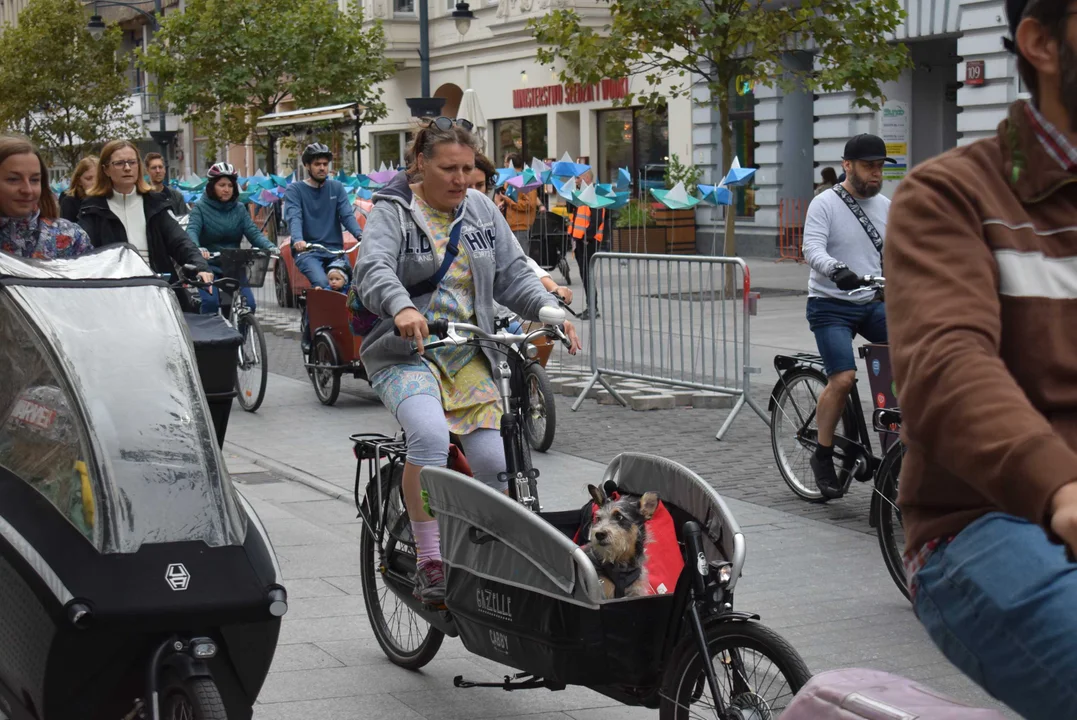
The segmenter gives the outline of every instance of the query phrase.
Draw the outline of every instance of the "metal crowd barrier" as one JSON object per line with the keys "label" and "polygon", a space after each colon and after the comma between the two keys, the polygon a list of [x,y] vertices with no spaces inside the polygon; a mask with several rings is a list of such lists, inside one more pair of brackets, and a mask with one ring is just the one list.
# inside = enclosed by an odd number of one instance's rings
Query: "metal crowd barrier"
{"label": "metal crowd barrier", "polygon": [[737,398],[734,407],[715,437],[720,441],[746,404],[769,426],[767,414],[751,396],[750,376],[761,371],[750,363],[750,325],[754,308],[748,266],[739,258],[622,253],[596,253],[591,260],[591,279],[587,307],[591,309],[588,332],[591,377],[571,409],[576,410],[598,382],[622,405],[628,404],[608,380],[616,377],[723,394]]}

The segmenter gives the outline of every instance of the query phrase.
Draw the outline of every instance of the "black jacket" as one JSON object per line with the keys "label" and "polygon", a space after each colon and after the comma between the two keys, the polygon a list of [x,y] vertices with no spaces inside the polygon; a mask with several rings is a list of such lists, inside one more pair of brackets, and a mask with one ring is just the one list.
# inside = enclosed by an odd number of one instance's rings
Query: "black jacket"
{"label": "black jacket", "polygon": [[83,200],[69,192],[64,192],[60,197],[60,214],[61,218],[76,223],[78,222],[80,208]]}
{"label": "black jacket", "polygon": [[[201,271],[208,271],[208,265],[198,249],[168,211],[172,207],[169,198],[160,194],[151,193],[143,195],[150,266],[157,273],[175,273],[175,265],[193,264]],[[82,204],[79,215],[79,224],[87,231],[94,247],[102,247],[109,244],[128,242],[126,230],[120,220],[111,210],[106,197],[87,197]]]}

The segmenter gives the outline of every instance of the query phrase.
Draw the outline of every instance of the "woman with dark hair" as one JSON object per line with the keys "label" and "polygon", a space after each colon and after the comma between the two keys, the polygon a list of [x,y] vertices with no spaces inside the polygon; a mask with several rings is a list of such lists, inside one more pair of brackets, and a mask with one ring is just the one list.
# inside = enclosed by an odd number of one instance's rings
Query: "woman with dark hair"
{"label": "woman with dark hair", "polygon": [[80,211],[79,223],[87,231],[94,246],[99,247],[114,243],[128,243],[135,247],[156,273],[175,274],[175,265],[195,265],[203,282],[211,282],[213,278],[202,255],[169,211],[171,205],[167,197],[154,193],[144,178],[142,160],[135,145],[125,139],[107,143],[101,153],[95,185],[88,193]]}
{"label": "woman with dark hair", "polygon": [[[238,173],[234,166],[226,162],[220,162],[212,166],[207,173],[208,181],[204,195],[191,208],[187,229],[188,236],[201,250],[202,255],[207,258],[211,252],[239,248],[244,236],[253,247],[275,254],[278,250],[258,229],[245,206],[239,202]],[[201,289],[202,313],[216,313],[218,305],[217,293]],[[256,306],[253,293],[248,286],[241,289],[249,307],[254,310]],[[220,274],[214,269],[215,276]]]}
{"label": "woman with dark hair", "polygon": [[95,156],[87,156],[78,162],[72,174],[69,187],[60,197],[60,215],[63,219],[76,223],[81,205],[88,192],[95,184],[99,159]]}
{"label": "woman with dark hair", "polygon": [[[422,467],[446,465],[450,431],[459,435],[476,480],[503,491],[507,484],[498,478],[506,466],[500,431],[501,399],[495,376],[496,354],[473,346],[445,347],[423,354],[423,342],[429,337],[428,320],[439,319],[471,323],[494,333],[494,302],[502,303],[529,320],[537,320],[540,308],[556,305],[536,276],[503,216],[488,196],[469,188],[476,165],[476,141],[467,122],[441,117],[430,120],[416,132],[413,144],[414,167],[398,175],[375,194],[356,265],[354,283],[363,307],[382,319],[363,340],[361,358],[374,390],[403,427],[407,440],[407,461],[404,468],[403,492],[417,547],[416,599],[435,606],[443,602],[445,592],[437,523],[423,508],[419,476]],[[414,296],[407,290],[435,275],[447,255],[453,259],[437,288]],[[566,322],[566,331],[578,348],[575,330]],[[419,180],[409,184],[408,175]]]}
{"label": "woman with dark hair", "polygon": [[819,195],[820,193],[833,187],[839,183],[839,179],[834,168],[828,166],[823,168],[821,172],[821,176],[822,182],[816,186],[815,195]]}
{"label": "woman with dark hair", "polygon": [[46,164],[34,146],[28,139],[18,136],[0,136],[0,250],[23,257],[39,259],[51,259],[76,256],[92,249],[90,239],[84,230],[70,221],[59,218],[59,210],[56,199],[48,185],[48,173]]}

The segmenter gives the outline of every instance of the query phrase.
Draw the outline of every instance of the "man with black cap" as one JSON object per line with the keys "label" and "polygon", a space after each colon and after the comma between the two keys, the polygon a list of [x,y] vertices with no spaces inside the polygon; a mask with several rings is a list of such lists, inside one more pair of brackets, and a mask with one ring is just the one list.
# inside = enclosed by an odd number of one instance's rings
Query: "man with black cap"
{"label": "man with black cap", "polygon": [[885,306],[879,293],[861,285],[864,275],[882,275],[882,252],[890,200],[881,194],[883,164],[895,162],[886,156],[885,142],[875,135],[861,134],[846,143],[842,164],[846,178],[830,190],[822,192],[813,199],[806,213],[803,241],[804,256],[811,267],[806,315],[815,337],[829,382],[818,399],[816,414],[818,445],[810,461],[816,484],[824,498],[831,499],[842,497],[844,484],[836,475],[833,457],[834,432],[856,378],[856,368],[852,342],[858,333],[871,342],[887,342]]}
{"label": "man with black cap", "polygon": [[900,474],[899,502],[906,539],[906,571],[916,614],[947,657],[991,693],[1027,718],[1077,718],[1077,565],[1066,556],[1077,550],[1077,0],[1006,0],[1010,36],[1005,41],[1034,100],[1014,102],[995,137],[963,146],[915,168],[895,194],[886,251],[891,354],[903,417],[903,435],[907,448]]}

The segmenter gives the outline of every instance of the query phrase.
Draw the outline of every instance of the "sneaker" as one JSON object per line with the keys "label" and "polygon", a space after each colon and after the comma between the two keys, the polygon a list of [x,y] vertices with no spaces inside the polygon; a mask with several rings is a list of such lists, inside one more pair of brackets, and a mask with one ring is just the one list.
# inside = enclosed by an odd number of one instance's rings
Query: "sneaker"
{"label": "sneaker", "polygon": [[810,466],[815,477],[816,484],[823,496],[828,499],[837,499],[843,497],[844,489],[837,476],[832,458],[823,460],[813,453],[810,459]]}
{"label": "sneaker", "polygon": [[445,587],[444,568],[441,560],[428,560],[417,565],[413,595],[417,599],[427,605],[438,606],[443,606],[445,602]]}
{"label": "sneaker", "polygon": [[[582,321],[587,321],[591,319],[591,315],[589,309],[585,309],[580,313],[578,315],[578,319]],[[594,314],[594,319],[600,319],[600,314],[596,311]]]}

